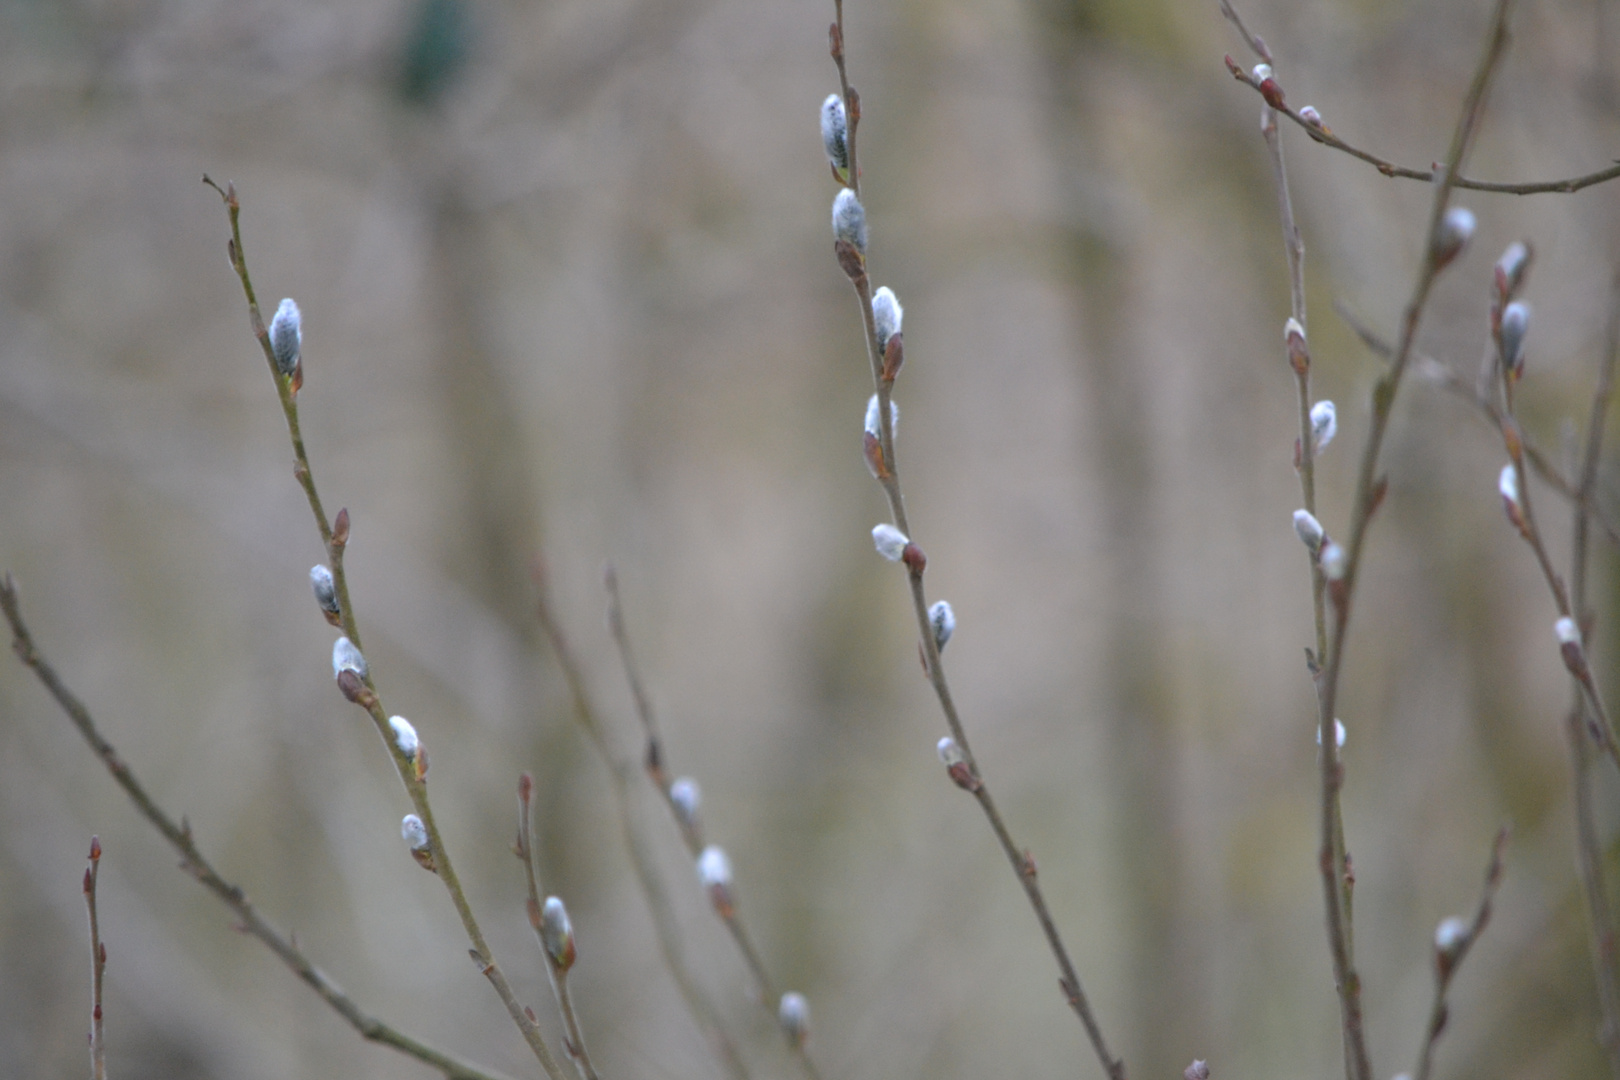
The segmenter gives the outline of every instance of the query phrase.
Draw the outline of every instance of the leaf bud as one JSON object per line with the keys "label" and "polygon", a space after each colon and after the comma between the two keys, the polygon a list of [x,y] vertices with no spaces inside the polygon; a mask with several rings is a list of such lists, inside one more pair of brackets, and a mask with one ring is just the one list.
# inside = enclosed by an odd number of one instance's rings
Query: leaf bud
{"label": "leaf bud", "polygon": [[1450,916],[1441,920],[1436,929],[1434,939],[1436,962],[1442,973],[1448,973],[1460,957],[1462,952],[1468,943],[1471,931],[1469,924],[1464,919],[1454,916]]}
{"label": "leaf bud", "polygon": [[948,736],[939,740],[936,748],[939,756],[953,782],[965,790],[975,792],[979,789],[980,783],[967,763],[964,752],[954,739]]}
{"label": "leaf bud", "polygon": [[563,901],[554,895],[545,900],[542,908],[539,928],[542,944],[549,960],[558,972],[567,972],[572,966],[576,957],[576,949],[570,921]]}
{"label": "leaf bud", "polygon": [[948,601],[942,599],[934,603],[928,610],[929,621],[933,634],[937,650],[942,651],[954,633],[956,622],[953,608]]}
{"label": "leaf bud", "polygon": [[402,820],[401,827],[401,835],[408,846],[414,859],[426,870],[436,873],[436,865],[431,848],[431,840],[423,822],[416,814],[406,814]]}
{"label": "leaf bud", "polygon": [[1303,375],[1309,370],[1310,360],[1305,332],[1298,320],[1290,317],[1285,324],[1285,342],[1291,367],[1298,374]]}
{"label": "leaf bud", "polygon": [[294,299],[286,298],[281,301],[269,327],[269,337],[271,349],[278,370],[284,377],[293,378],[299,369],[301,352],[301,313]]}

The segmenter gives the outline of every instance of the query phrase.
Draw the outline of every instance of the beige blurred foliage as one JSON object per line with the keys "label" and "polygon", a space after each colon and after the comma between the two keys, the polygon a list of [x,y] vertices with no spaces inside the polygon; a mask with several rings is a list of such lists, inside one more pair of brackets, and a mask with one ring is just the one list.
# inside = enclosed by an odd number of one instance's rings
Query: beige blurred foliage
{"label": "beige blurred foliage", "polygon": [[[675,771],[703,782],[707,828],[733,855],[743,912],[778,982],[808,994],[826,1077],[1100,1076],[1015,881],[971,801],[947,782],[932,751],[943,724],[917,665],[903,575],[870,549],[883,499],[862,468],[858,429],[870,383],[854,303],[832,257],[816,107],[837,81],[825,47],[830,4],[734,0],[15,2],[0,6],[0,565],[17,574],[36,636],[149,787],[237,882],[368,1010],[514,1078],[538,1073],[474,966],[448,902],[397,837],[407,802],[370,725],[331,685],[330,641],[304,578],[322,551],[291,471],[284,426],[225,254],[226,218],[203,173],[238,185],[247,254],[265,305],[293,295],[305,311],[304,430],[328,507],[350,507],[352,595],[386,705],[411,717],[431,751],[437,810],[499,958],[551,1033],[558,1029],[510,845],[519,770],[536,773],[545,883],[568,900],[581,956],[572,981],[603,1076],[675,1080],[718,1072],[662,968],[606,791],[532,616],[531,556],[543,551],[562,613],[618,744],[635,753],[637,727],[602,618],[601,563],[613,559]],[[1142,1080],[1209,1058],[1218,1077],[1332,1076],[1342,1060],[1319,890],[1307,564],[1292,533],[1294,389],[1281,347],[1288,286],[1255,95],[1225,74],[1222,52],[1247,60],[1212,0],[848,0],[874,273],[907,305],[900,461],[933,592],[954,602],[953,688],[1016,837],[1028,845],[1110,1039]],[[1372,1053],[1384,1076],[1411,1067],[1427,1012],[1434,924],[1472,907],[1497,825],[1516,828],[1497,916],[1458,980],[1440,1074],[1579,1077],[1603,1070],[1584,918],[1577,891],[1553,606],[1494,494],[1501,447],[1464,406],[1413,380],[1398,406],[1346,674],[1347,820]],[[109,1067],[116,1078],[428,1077],[430,1069],[359,1039],[183,874],[27,673],[7,659],[0,675],[0,1076],[83,1076],[89,969],[78,878],[91,832],[101,835]],[[1273,48],[1282,85],[1345,137],[1415,167],[1442,156],[1488,14],[1476,0],[1251,0],[1242,13]],[[1459,196],[1480,215],[1477,241],[1440,284],[1420,345],[1471,372],[1482,350],[1489,265],[1510,239],[1534,240],[1527,423],[1555,451],[1564,417],[1585,415],[1620,238],[1620,184],[1568,196]],[[1331,310],[1336,299],[1387,331],[1411,286],[1429,195],[1288,131],[1284,134],[1306,246],[1317,391],[1338,401],[1342,429],[1319,474],[1324,524],[1342,531],[1377,367]],[[1611,0],[1523,4],[1470,173],[1541,180],[1602,168],[1620,145],[1614,90],[1620,11]],[[760,1079],[795,1074],[659,807],[643,800],[698,968]],[[1599,649],[1612,672],[1612,548],[1599,547]],[[1599,809],[1608,837],[1620,820],[1620,784],[1604,771]],[[1561,559],[1568,525],[1554,495],[1537,492]]]}

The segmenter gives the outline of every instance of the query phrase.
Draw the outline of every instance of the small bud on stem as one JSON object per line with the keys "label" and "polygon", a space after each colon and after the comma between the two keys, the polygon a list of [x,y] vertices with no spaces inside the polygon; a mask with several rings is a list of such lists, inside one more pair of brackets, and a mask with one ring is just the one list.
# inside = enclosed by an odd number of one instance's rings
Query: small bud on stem
{"label": "small bud on stem", "polygon": [[301,365],[301,314],[297,304],[291,297],[282,300],[270,324],[268,333],[271,349],[278,370],[283,377],[291,379],[298,375]]}
{"label": "small bud on stem", "polygon": [[576,958],[576,949],[570,921],[563,901],[554,895],[545,900],[541,910],[539,930],[542,944],[550,962],[556,971],[565,973],[571,968]]}
{"label": "small bud on stem", "polygon": [[807,1040],[810,1026],[808,1002],[803,995],[793,990],[783,994],[780,1000],[778,1016],[782,1028],[792,1046],[796,1048],[802,1048]]}

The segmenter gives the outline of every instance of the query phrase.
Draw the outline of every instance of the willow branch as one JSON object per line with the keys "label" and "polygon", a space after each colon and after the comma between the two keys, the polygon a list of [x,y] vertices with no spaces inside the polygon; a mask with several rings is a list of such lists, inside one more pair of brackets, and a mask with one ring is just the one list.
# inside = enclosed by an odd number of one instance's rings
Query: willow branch
{"label": "willow branch", "polygon": [[[349,699],[366,710],[384,741],[414,807],[428,834],[432,868],[444,885],[471,944],[471,954],[551,1080],[563,1080],[562,1074],[534,1019],[520,1003],[490,949],[463,890],[435,820],[426,785],[426,751],[408,752],[398,745],[369,671],[362,671],[355,686],[340,685]],[[289,377],[279,369],[249,274],[239,223],[240,205],[233,183],[222,189],[206,175],[203,180],[221,196],[227,210],[232,235],[228,243],[228,255],[244,290],[252,330],[267,360],[289,430],[295,461],[293,474],[303,488],[330,559],[339,609],[338,620],[349,640],[359,649],[360,640],[342,562],[349,526],[346,508],[329,524],[315,481],[298,423],[297,394],[302,382],[301,360]]]}
{"label": "willow branch", "polygon": [[365,1012],[329,977],[306,958],[296,945],[260,915],[241,888],[224,879],[196,846],[188,821],[175,822],[152,798],[130,768],[100,732],[86,706],[67,687],[36,646],[22,618],[16,585],[8,573],[0,582],[0,607],[13,635],[13,649],[24,664],[29,667],[145,818],[180,854],[183,868],[234,912],[240,930],[258,939],[364,1038],[388,1045],[437,1069],[448,1080],[506,1080],[498,1074],[478,1068],[403,1033]]}
{"label": "willow branch", "polygon": [[537,562],[534,575],[538,592],[537,619],[553,650],[573,701],[574,717],[608,771],[624,842],[638,883],[651,916],[662,959],[686,1007],[732,1080],[749,1080],[749,1071],[734,1043],[724,1029],[718,1009],[690,971],[672,901],[657,870],[650,842],[635,825],[629,786],[635,767],[611,749],[579,667],[549,600],[543,571]]}
{"label": "willow branch", "polygon": [[97,902],[97,891],[101,850],[99,838],[93,836],[88,859],[89,863],[83,878],[83,892],[87,908],[92,960],[92,994],[91,1027],[89,1038],[93,1080],[106,1080],[103,1021],[103,986],[106,963],[106,950],[100,936]]}

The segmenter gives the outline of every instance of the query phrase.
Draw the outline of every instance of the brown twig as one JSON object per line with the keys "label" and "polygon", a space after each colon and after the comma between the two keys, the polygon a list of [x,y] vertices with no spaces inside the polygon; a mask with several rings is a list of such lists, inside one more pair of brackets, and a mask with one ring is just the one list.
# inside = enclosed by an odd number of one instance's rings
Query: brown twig
{"label": "brown twig", "polygon": [[1436,986],[1428,1024],[1414,1080],[1429,1080],[1435,1047],[1448,1019],[1447,991],[1462,962],[1485,928],[1490,917],[1492,902],[1500,884],[1503,873],[1503,859],[1510,831],[1505,825],[1499,831],[1495,840],[1480,900],[1473,919],[1464,927],[1458,927],[1452,919],[1444,920],[1437,931],[1435,944]]}
{"label": "brown twig", "polygon": [[[655,714],[634,660],[625,624],[615,570],[609,565],[604,574],[604,584],[608,599],[608,622],[647,742],[644,759],[645,771],[671,814],[692,857],[697,859],[704,849],[703,836],[695,817],[680,806],[666,775],[664,753]],[[736,944],[758,987],[760,1003],[777,1022],[780,996],[740,916],[734,890],[728,889],[725,903],[714,903],[714,908]],[[820,1076],[803,1040],[790,1038],[789,1042],[812,1080]]]}
{"label": "brown twig", "polygon": [[[386,746],[429,839],[426,851],[432,868],[444,884],[470,942],[472,958],[496,992],[530,1048],[551,1080],[563,1080],[562,1074],[536,1022],[518,1000],[491,951],[467,899],[435,821],[427,790],[425,748],[409,754],[397,744],[369,671],[361,671],[352,686],[340,685],[349,699],[367,710]],[[298,422],[297,393],[302,381],[301,360],[291,375],[281,373],[249,274],[240,229],[240,203],[233,183],[222,188],[206,175],[202,179],[220,195],[227,209],[231,232],[227,251],[248,303],[250,326],[264,353],[285,415],[294,454],[294,475],[303,488],[329,556],[339,607],[339,620],[347,638],[359,650],[360,640],[342,562],[349,532],[349,515],[343,508],[330,525],[318,492]]]}
{"label": "brown twig", "polygon": [[241,888],[225,880],[197,848],[187,821],[176,822],[153,799],[110,743],[102,736],[86,706],[69,690],[35,644],[22,618],[16,584],[8,573],[0,581],[0,607],[13,635],[13,650],[32,671],[134,803],[139,813],[181,854],[181,867],[228,906],[236,916],[238,929],[260,940],[293,972],[366,1039],[388,1045],[435,1068],[450,1080],[506,1080],[501,1075],[478,1068],[400,1032],[365,1012],[289,940],[260,915]]}
{"label": "brown twig", "polygon": [[[1014,841],[980,771],[949,688],[931,623],[924,584],[926,558],[919,545],[907,543],[905,561],[926,674],[963,761],[959,765],[969,782],[962,785],[975,796],[1030,904],[1058,968],[1060,992],[1075,1013],[1110,1080],[1125,1080],[1125,1065],[1110,1050],[1038,883],[1033,855]],[[911,539],[895,451],[891,397],[898,364],[886,363],[884,344],[878,340],[872,304],[873,291],[864,255],[851,249],[839,255],[858,301],[878,406],[878,460],[873,469],[886,496],[895,527]],[[849,84],[845,65],[842,0],[834,0],[835,20],[828,32],[848,115],[849,188],[859,196],[859,177],[854,148],[855,130],[860,113],[857,94]]]}
{"label": "brown twig", "polygon": [[624,841],[638,882],[651,915],[662,958],[690,1014],[709,1042],[732,1080],[749,1080],[749,1070],[721,1021],[719,1011],[693,975],[687,961],[674,908],[657,869],[649,840],[635,827],[629,787],[635,767],[614,751],[608,742],[569,643],[551,607],[543,570],[537,561],[534,574],[537,590],[537,620],[551,645],[573,701],[575,718],[608,770]]}
{"label": "brown twig", "polygon": [[[1436,169],[1416,169],[1395,164],[1350,144],[1320,122],[1314,123],[1279,98],[1275,108],[1302,128],[1315,141],[1348,154],[1373,166],[1384,176],[1410,179],[1433,183],[1437,176]],[[1559,180],[1532,182],[1501,182],[1483,181],[1459,176],[1451,183],[1454,187],[1493,193],[1520,195],[1551,193],[1573,193],[1620,177],[1620,161],[1612,165],[1584,175]],[[1226,60],[1228,69],[1235,79],[1261,93],[1261,83],[1228,56]],[[1250,37],[1233,15],[1228,15],[1253,46],[1259,39]],[[1230,9],[1223,0],[1223,11]]]}
{"label": "brown twig", "polygon": [[97,887],[102,849],[98,838],[93,835],[88,858],[89,863],[83,878],[83,894],[87,905],[92,963],[92,995],[91,1028],[89,1038],[93,1080],[106,1080],[103,1025],[103,985],[106,962],[106,950],[100,936],[97,908]]}
{"label": "brown twig", "polygon": [[554,955],[552,945],[547,939],[544,920],[544,906],[535,865],[532,838],[532,799],[533,779],[527,772],[520,777],[518,788],[519,818],[517,841],[514,851],[524,865],[528,894],[527,910],[530,923],[546,960],[566,1033],[565,1047],[574,1060],[583,1080],[599,1080],[590,1058],[566,978],[575,957],[571,929],[567,937],[565,956],[561,959]]}

